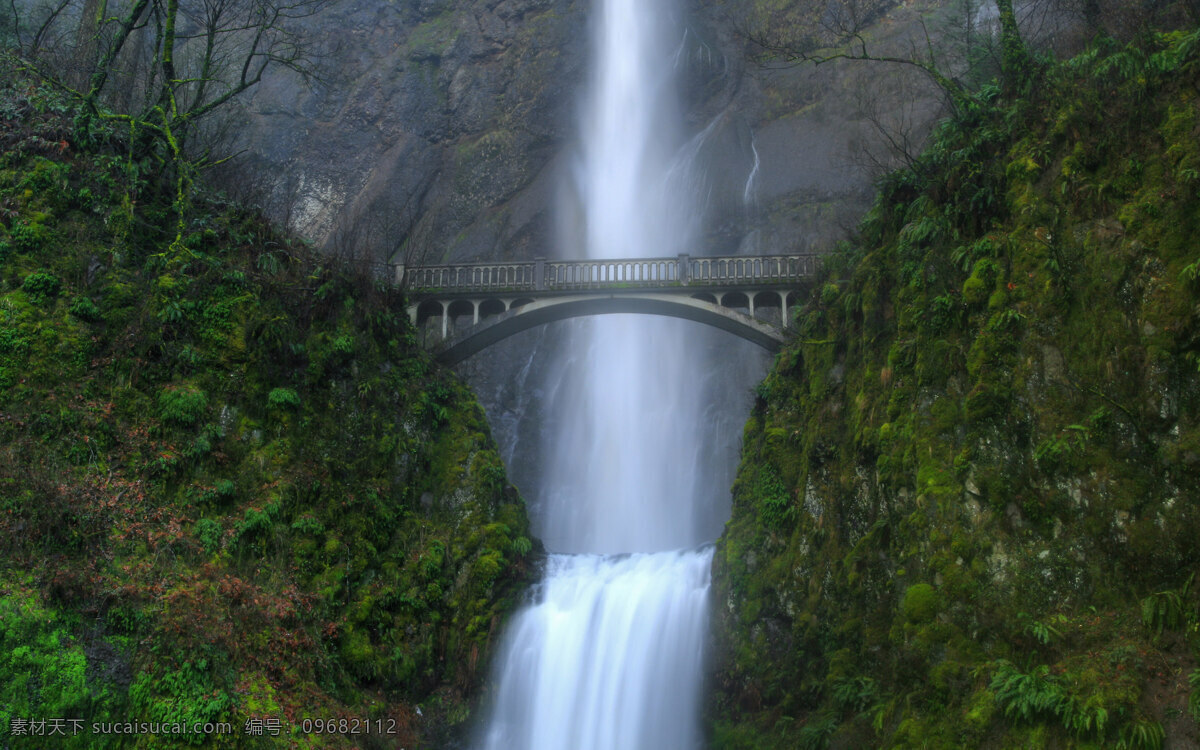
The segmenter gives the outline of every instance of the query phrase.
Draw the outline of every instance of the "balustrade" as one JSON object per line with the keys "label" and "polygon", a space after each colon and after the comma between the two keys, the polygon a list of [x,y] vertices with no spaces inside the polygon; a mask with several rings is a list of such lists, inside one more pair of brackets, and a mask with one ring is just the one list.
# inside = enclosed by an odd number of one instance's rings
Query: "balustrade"
{"label": "balustrade", "polygon": [[641,288],[661,289],[691,287],[737,286],[741,287],[776,286],[811,276],[820,264],[818,255],[696,257],[681,255],[675,258],[630,259],[485,263],[409,267],[395,266],[397,281],[402,275],[410,290],[417,293],[495,291],[560,291]]}

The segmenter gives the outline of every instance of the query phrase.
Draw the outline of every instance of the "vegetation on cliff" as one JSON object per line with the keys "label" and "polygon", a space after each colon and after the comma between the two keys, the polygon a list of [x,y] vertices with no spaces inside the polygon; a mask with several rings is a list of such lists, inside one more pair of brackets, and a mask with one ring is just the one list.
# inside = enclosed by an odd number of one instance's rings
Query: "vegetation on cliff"
{"label": "vegetation on cliff", "polygon": [[[414,747],[438,743],[447,728],[461,721],[500,620],[531,573],[532,543],[522,501],[507,481],[481,411],[469,391],[419,349],[398,292],[277,234],[256,213],[208,199],[179,200],[173,183],[157,178],[149,152],[99,125],[91,148],[75,143],[68,103],[5,60],[0,83],[0,736],[5,747],[158,747],[178,744],[220,747]],[[90,731],[93,722],[229,723],[232,735],[102,735]],[[62,736],[34,735],[29,720],[81,720]],[[266,729],[252,741],[246,729]]]}
{"label": "vegetation on cliff", "polygon": [[1047,67],[1020,97],[987,86],[935,134],[920,160],[887,178],[857,242],[834,254],[797,322],[798,332],[762,385],[745,433],[733,515],[716,553],[715,597],[722,654],[712,706],[713,742],[718,748],[927,747],[1156,747],[1197,742],[1200,713],[1200,603],[1194,583],[1200,562],[1200,260],[1194,240],[1200,230],[1200,32],[1148,36],[1127,47],[1103,41],[1069,62]]}

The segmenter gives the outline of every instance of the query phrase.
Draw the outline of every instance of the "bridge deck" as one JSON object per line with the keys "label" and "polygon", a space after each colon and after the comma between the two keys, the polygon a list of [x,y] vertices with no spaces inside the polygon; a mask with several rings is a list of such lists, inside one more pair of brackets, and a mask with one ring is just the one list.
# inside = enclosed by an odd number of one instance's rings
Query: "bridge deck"
{"label": "bridge deck", "polygon": [[815,273],[819,264],[819,256],[814,254],[749,256],[648,258],[574,261],[544,260],[403,267],[395,266],[395,278],[405,283],[411,297],[454,296],[506,293],[530,293],[540,296],[558,293],[668,290],[677,291],[711,288],[731,291],[786,288]]}

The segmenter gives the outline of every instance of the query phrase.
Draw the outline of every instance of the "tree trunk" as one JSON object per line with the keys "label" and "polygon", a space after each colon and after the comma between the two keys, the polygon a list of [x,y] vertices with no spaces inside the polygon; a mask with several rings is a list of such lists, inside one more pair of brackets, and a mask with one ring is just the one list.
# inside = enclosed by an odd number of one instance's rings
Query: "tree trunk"
{"label": "tree trunk", "polygon": [[1086,28],[1090,34],[1095,35],[1103,32],[1103,28],[1102,13],[1100,5],[1100,0],[1084,0],[1083,5],[1083,13]]}
{"label": "tree trunk", "polygon": [[996,0],[1001,29],[1001,58],[1002,76],[1005,88],[1011,90],[1028,75],[1030,62],[1026,48],[1020,34],[1012,0]]}
{"label": "tree trunk", "polygon": [[78,90],[84,92],[95,70],[98,48],[97,41],[105,8],[101,6],[100,0],[85,0],[76,35],[75,47],[72,57],[72,65],[68,75],[68,83]]}

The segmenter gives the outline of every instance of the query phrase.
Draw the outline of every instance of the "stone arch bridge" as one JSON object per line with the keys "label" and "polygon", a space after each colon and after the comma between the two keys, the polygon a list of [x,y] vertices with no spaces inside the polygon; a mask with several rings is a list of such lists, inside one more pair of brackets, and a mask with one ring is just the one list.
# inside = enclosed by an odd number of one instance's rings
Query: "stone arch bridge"
{"label": "stone arch bridge", "polygon": [[[640,313],[678,317],[720,328],[774,351],[782,344],[784,327],[803,287],[819,266],[819,256],[812,254],[797,255],[651,258],[574,261],[544,260],[421,266],[391,265],[390,272],[396,282],[406,287],[410,319],[420,329],[426,330],[426,344],[436,351],[439,360],[452,365],[513,334],[552,321],[581,316],[611,313]],[[430,322],[440,318],[440,326]]]}

